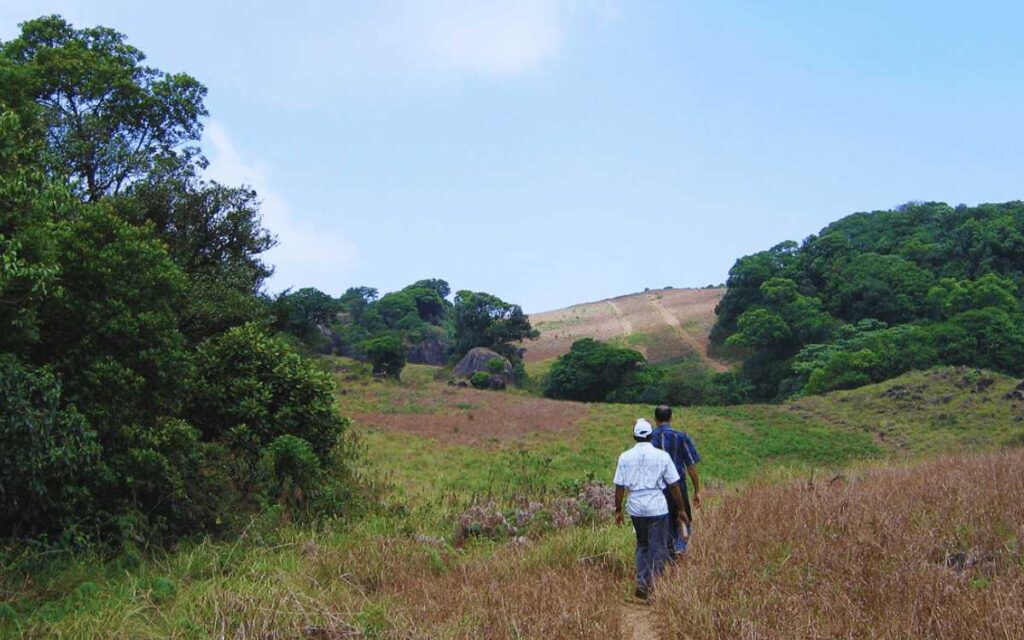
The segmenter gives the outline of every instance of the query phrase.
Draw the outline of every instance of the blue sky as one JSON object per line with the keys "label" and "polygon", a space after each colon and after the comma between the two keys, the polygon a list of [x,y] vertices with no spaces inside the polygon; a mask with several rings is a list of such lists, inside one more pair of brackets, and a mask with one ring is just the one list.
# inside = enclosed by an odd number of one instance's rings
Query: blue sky
{"label": "blue sky", "polygon": [[264,218],[282,242],[268,257],[278,267],[269,288],[314,286],[336,295],[357,284],[392,290],[424,277],[444,277],[456,288],[487,290],[534,312],[660,286],[697,286],[723,282],[734,259],[787,239],[801,239],[843,215],[924,199],[971,204],[1024,198],[1024,38],[1024,2],[718,0],[704,2],[596,0],[289,2],[138,2],[134,0],[7,0],[0,8],[0,39],[14,36],[18,22],[45,13],[61,13],[77,26],[106,25],[120,30],[162,70],[189,72],[209,87],[209,119],[204,146],[215,179],[254,186],[264,198]]}

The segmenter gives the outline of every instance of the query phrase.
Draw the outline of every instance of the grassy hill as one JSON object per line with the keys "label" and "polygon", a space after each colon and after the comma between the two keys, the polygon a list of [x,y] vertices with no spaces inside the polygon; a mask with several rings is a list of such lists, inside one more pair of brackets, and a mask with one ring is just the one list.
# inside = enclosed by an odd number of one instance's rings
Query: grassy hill
{"label": "grassy hill", "polygon": [[529,315],[531,324],[542,333],[540,338],[523,344],[526,349],[525,359],[530,370],[537,370],[539,365],[567,352],[575,340],[585,337],[616,343],[640,350],[650,362],[664,362],[696,355],[716,370],[726,370],[727,363],[709,353],[708,335],[715,321],[714,310],[726,289],[661,289],[576,305],[563,309]]}
{"label": "grassy hill", "polygon": [[[376,381],[350,362],[334,361],[339,406],[361,433],[371,479],[382,504],[369,518],[306,525],[269,515],[234,540],[184,542],[174,550],[147,557],[132,550],[114,557],[17,549],[0,549],[0,637],[265,638],[415,637],[494,638],[623,637],[623,603],[631,590],[632,532],[597,518],[571,527],[552,524],[526,535],[461,539],[455,533],[467,518],[486,523],[525,505],[561,505],[589,478],[608,486],[616,456],[630,445],[629,425],[651,407],[558,402],[521,394],[449,387],[428,366],[408,366],[402,382]],[[886,383],[785,404],[679,409],[676,423],[692,434],[704,458],[700,468],[708,488],[687,570],[669,581],[653,603],[667,637],[697,633],[716,637],[871,636],[860,620],[879,620],[892,635],[969,637],[973,629],[1003,629],[1013,638],[1024,632],[1019,596],[1024,592],[1024,530],[1019,529],[1024,455],[989,453],[1024,443],[1024,404],[1017,380],[970,369],[945,368],[909,374]],[[894,592],[926,594],[913,603],[889,597]],[[679,608],[677,602],[699,600],[703,606]],[[926,462],[948,452],[957,457],[935,463]]]}

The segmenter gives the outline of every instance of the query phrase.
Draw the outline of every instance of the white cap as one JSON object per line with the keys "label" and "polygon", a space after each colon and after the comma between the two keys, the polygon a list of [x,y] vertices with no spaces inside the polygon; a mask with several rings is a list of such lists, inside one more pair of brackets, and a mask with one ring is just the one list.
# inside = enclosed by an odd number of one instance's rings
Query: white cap
{"label": "white cap", "polygon": [[638,418],[633,428],[633,433],[635,437],[641,438],[645,438],[653,432],[653,427],[645,418]]}

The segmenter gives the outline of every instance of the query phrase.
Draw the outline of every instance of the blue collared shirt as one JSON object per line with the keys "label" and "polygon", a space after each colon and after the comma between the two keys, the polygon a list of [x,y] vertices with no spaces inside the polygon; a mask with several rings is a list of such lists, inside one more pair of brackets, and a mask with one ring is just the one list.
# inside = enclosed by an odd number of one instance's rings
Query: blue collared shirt
{"label": "blue collared shirt", "polygon": [[697,464],[701,459],[690,436],[684,432],[674,430],[668,425],[659,425],[653,430],[651,442],[654,446],[667,452],[672,459],[680,476],[684,476],[686,467]]}

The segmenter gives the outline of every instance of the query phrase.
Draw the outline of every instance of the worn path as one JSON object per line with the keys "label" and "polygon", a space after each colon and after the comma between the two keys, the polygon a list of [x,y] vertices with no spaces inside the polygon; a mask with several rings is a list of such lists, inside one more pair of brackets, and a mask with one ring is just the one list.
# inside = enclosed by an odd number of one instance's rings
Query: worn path
{"label": "worn path", "polygon": [[683,327],[678,318],[666,309],[656,297],[650,296],[647,299],[662,317],[665,323],[672,327],[682,341],[691,347],[691,349],[716,371],[720,372],[727,371],[729,367],[723,363],[715,360],[708,355],[706,346],[695,338]]}
{"label": "worn path", "polygon": [[621,605],[621,628],[623,640],[656,640],[659,636],[653,620],[653,615],[650,605],[631,602]]}

